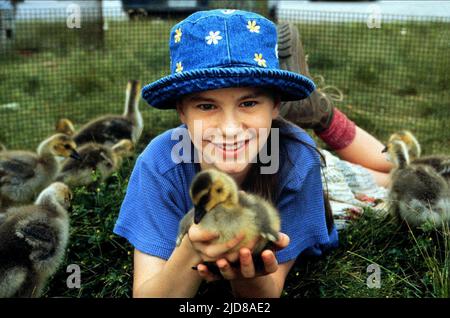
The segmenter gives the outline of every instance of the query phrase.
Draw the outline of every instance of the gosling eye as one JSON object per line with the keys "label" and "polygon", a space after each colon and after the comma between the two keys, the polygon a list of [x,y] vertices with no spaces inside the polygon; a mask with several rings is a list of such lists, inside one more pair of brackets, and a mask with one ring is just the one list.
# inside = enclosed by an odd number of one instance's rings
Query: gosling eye
{"label": "gosling eye", "polygon": [[72,148],[69,144],[65,144],[64,147],[64,148],[68,150],[72,149]]}
{"label": "gosling eye", "polygon": [[220,188],[216,189],[217,194],[218,193],[221,193],[223,189],[221,188]]}

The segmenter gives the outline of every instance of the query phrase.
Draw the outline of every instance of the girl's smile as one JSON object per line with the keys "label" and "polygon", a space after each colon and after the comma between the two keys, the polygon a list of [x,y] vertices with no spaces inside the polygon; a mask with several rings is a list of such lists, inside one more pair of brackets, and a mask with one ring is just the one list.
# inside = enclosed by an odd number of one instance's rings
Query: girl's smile
{"label": "girl's smile", "polygon": [[225,161],[230,160],[245,160],[245,155],[249,153],[249,143],[257,140],[254,138],[250,138],[252,139],[247,139],[239,141],[232,143],[212,142],[208,142],[215,147],[215,151],[218,153],[215,155]]}

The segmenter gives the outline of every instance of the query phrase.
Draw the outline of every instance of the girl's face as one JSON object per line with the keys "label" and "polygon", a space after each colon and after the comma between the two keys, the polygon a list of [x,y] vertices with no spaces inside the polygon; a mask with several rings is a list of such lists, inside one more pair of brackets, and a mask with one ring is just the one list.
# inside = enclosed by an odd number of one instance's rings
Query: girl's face
{"label": "girl's face", "polygon": [[265,143],[270,131],[272,120],[278,116],[280,102],[274,98],[271,92],[256,87],[244,87],[240,88],[227,88],[194,93],[186,96],[176,105],[181,121],[186,124],[192,141],[200,156],[201,169],[215,168],[234,176],[238,182],[242,180],[250,167],[250,163],[256,162],[256,156]]}

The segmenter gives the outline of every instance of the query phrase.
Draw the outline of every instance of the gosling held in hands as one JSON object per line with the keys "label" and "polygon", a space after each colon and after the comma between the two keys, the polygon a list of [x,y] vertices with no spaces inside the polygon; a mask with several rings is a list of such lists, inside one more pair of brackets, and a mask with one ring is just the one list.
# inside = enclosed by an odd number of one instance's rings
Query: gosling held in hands
{"label": "gosling held in hands", "polygon": [[238,186],[230,176],[217,170],[210,169],[198,173],[191,184],[190,193],[194,208],[189,211],[180,222],[178,235],[176,243],[178,247],[192,224],[197,224],[205,230],[218,233],[219,237],[215,239],[212,243],[224,243],[234,238],[241,233],[245,233],[245,238],[229,252],[238,251],[243,247],[248,247],[251,241],[260,238],[252,251],[254,255],[260,253],[268,242],[275,242],[279,239],[280,223],[280,218],[277,210],[268,202],[259,196],[238,191]]}

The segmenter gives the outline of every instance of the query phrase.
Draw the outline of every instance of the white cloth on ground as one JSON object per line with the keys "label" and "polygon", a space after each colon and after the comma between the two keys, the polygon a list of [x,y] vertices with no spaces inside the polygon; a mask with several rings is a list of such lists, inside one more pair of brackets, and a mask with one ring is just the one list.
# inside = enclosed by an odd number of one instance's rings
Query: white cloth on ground
{"label": "white cloth on ground", "polygon": [[377,185],[373,176],[368,170],[359,165],[342,160],[326,150],[320,150],[326,160],[326,166],[322,168],[322,181],[329,198],[334,217],[336,228],[340,230],[344,229],[352,219],[361,215],[366,207],[370,207],[381,214],[385,215],[385,204],[389,191],[385,188]]}

